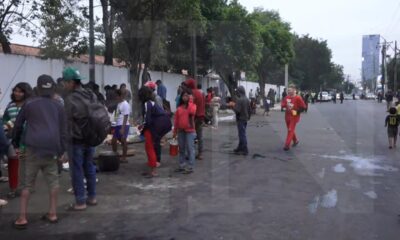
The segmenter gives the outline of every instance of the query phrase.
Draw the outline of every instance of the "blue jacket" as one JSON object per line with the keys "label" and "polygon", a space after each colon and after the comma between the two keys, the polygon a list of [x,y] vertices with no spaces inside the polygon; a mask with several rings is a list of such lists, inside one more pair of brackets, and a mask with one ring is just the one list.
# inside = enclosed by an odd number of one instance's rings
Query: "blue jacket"
{"label": "blue jacket", "polygon": [[162,84],[160,84],[157,88],[157,95],[158,95],[164,100],[166,100],[167,91],[166,87]]}
{"label": "blue jacket", "polygon": [[155,141],[159,140],[172,129],[172,124],[169,115],[163,109],[153,102],[149,101],[144,104],[143,112],[144,116],[144,126],[143,130],[147,130],[146,129],[150,130]]}

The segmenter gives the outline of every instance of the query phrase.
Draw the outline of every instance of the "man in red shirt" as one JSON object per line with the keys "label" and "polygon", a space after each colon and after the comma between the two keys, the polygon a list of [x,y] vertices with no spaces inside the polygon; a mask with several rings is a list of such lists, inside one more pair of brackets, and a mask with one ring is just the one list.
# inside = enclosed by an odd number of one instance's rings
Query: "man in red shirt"
{"label": "man in red shirt", "polygon": [[283,100],[281,104],[282,108],[286,108],[285,116],[285,120],[287,127],[288,131],[286,140],[284,148],[285,151],[288,151],[290,149],[290,145],[293,140],[293,146],[298,146],[299,142],[295,133],[296,124],[300,121],[300,113],[304,111],[306,109],[306,105],[301,97],[296,95],[296,89],[294,85],[290,85],[288,89],[288,94]]}

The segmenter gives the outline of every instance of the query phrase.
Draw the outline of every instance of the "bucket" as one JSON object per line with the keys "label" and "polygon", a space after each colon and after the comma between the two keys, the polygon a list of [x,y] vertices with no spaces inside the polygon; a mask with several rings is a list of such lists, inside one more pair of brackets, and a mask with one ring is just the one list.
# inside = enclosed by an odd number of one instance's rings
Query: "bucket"
{"label": "bucket", "polygon": [[177,156],[179,151],[178,142],[176,139],[173,139],[169,141],[170,147],[170,156]]}

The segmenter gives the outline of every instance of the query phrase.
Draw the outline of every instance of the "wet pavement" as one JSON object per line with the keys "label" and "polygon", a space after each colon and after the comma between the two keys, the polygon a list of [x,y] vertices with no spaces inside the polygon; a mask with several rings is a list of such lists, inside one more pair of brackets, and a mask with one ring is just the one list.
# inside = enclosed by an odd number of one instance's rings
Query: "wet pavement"
{"label": "wet pavement", "polygon": [[[253,116],[248,126],[249,156],[237,156],[231,153],[237,143],[237,130],[234,122],[224,121],[217,130],[205,129],[205,147],[204,160],[197,161],[194,175],[183,175],[174,173],[177,159],[169,156],[167,145],[163,149],[163,163],[157,178],[145,179],[140,176],[147,166],[142,144],[131,145],[136,151],[136,156],[129,158],[129,164],[123,164],[118,172],[98,174],[98,206],[89,208],[85,212],[75,213],[65,212],[64,207],[73,201],[73,196],[66,191],[70,186],[68,173],[64,172],[61,177],[61,189],[59,199],[59,224],[52,225],[39,221],[40,216],[46,212],[48,202],[47,191],[41,175],[38,179],[36,191],[32,196],[29,211],[29,230],[21,231],[12,229],[11,224],[18,214],[18,199],[11,200],[9,205],[0,210],[0,239],[113,239],[162,240],[213,239],[282,239],[367,240],[372,239],[397,240],[400,235],[400,227],[397,216],[400,211],[400,175],[399,150],[388,150],[386,132],[384,127],[385,105],[370,101],[346,101],[343,105],[327,103],[310,105],[309,113],[303,115],[297,131],[301,144],[287,153],[282,150],[286,132],[282,112],[272,112],[271,117]],[[0,193],[6,193],[7,184],[0,184]]]}

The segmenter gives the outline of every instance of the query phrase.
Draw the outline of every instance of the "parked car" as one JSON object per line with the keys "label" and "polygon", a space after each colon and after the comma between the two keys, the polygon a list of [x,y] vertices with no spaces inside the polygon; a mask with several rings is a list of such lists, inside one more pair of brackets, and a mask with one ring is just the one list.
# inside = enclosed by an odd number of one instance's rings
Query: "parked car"
{"label": "parked car", "polygon": [[377,96],[373,93],[368,93],[365,95],[365,99],[368,100],[373,100],[377,99]]}

